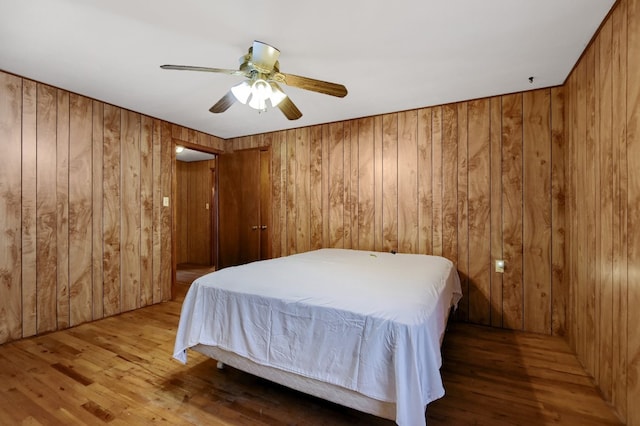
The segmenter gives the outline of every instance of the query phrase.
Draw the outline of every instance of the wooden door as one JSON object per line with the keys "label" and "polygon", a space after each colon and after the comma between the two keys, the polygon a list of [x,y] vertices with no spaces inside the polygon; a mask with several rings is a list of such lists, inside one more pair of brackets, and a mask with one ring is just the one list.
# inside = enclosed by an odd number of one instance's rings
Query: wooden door
{"label": "wooden door", "polygon": [[225,154],[218,157],[218,202],[219,220],[218,225],[219,247],[218,255],[220,268],[251,262],[268,256],[268,252],[260,241],[267,240],[263,245],[268,245],[268,226],[261,221],[261,186],[270,183],[270,177],[268,171],[265,176],[261,171],[265,156],[258,150],[246,150],[229,154]]}

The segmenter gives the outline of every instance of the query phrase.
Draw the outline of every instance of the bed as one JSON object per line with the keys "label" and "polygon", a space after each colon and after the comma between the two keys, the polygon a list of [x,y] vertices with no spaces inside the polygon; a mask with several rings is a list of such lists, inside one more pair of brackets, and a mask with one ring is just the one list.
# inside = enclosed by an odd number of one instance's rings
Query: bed
{"label": "bed", "polygon": [[425,424],[425,410],[428,403],[443,396],[444,390],[440,374],[441,360],[440,349],[449,313],[462,296],[459,278],[453,263],[443,257],[411,254],[399,254],[341,249],[323,249],[314,251],[227,268],[201,277],[192,284],[183,303],[173,357],[186,364],[189,347],[223,363],[298,390],[368,413],[394,420],[401,426]]}

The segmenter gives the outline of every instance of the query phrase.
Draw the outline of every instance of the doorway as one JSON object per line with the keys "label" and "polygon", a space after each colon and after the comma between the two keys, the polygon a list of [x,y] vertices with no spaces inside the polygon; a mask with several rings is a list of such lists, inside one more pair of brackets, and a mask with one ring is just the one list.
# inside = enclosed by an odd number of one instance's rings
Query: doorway
{"label": "doorway", "polygon": [[[172,245],[172,299],[181,299],[195,279],[210,272],[225,267],[271,257],[270,235],[271,231],[271,150],[266,148],[243,150],[225,154],[203,146],[187,143],[174,139],[174,147],[172,173]],[[188,154],[198,153],[213,154],[211,158],[201,158],[197,161],[183,161],[184,154],[178,155],[175,151],[176,146],[182,146]],[[222,228],[219,223],[226,224]]]}
{"label": "doorway", "polygon": [[210,152],[203,151],[193,146],[185,146],[180,141],[174,140],[175,152],[174,182],[175,186],[173,210],[174,214],[174,250],[173,263],[175,268],[174,289],[174,297],[180,297],[195,279],[216,269],[217,249],[217,201],[216,180],[217,154]]}

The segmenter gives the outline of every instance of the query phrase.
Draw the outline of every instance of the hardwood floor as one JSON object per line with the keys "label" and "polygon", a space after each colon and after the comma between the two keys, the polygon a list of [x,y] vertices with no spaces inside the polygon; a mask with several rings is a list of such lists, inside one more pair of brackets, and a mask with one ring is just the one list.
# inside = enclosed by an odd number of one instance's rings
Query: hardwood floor
{"label": "hardwood floor", "polygon": [[213,266],[203,265],[188,263],[177,264],[176,273],[176,281],[173,290],[173,295],[174,299],[179,299],[183,298],[192,282],[202,276],[215,271],[215,267]]}
{"label": "hardwood floor", "polygon": [[187,263],[177,264],[176,275],[176,282],[180,284],[190,284],[196,279],[201,276],[211,272],[215,271],[215,267],[213,266],[195,264]]}
{"label": "hardwood floor", "polygon": [[[183,365],[171,358],[181,302],[174,301],[141,309],[69,329],[0,346],[0,425],[146,424],[161,423],[176,425],[390,425],[394,423],[310,397],[228,367],[219,371],[214,361],[190,350],[188,365]],[[428,425],[588,425],[619,424],[611,410],[603,401],[562,339],[453,323],[445,338],[443,374],[447,395],[428,407]]]}

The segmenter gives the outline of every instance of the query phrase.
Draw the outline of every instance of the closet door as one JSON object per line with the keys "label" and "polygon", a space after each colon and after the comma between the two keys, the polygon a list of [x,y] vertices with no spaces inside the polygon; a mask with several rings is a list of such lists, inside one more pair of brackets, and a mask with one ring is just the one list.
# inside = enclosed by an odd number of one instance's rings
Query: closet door
{"label": "closet door", "polygon": [[270,173],[263,169],[270,163],[264,160],[265,152],[267,156],[270,151],[250,150],[245,150],[218,156],[218,192],[219,226],[218,230],[219,240],[219,268],[247,263],[265,257],[264,246],[269,244],[260,240],[268,240],[268,229],[267,224],[262,222],[261,201],[261,195],[265,192],[262,185],[270,185]]}

